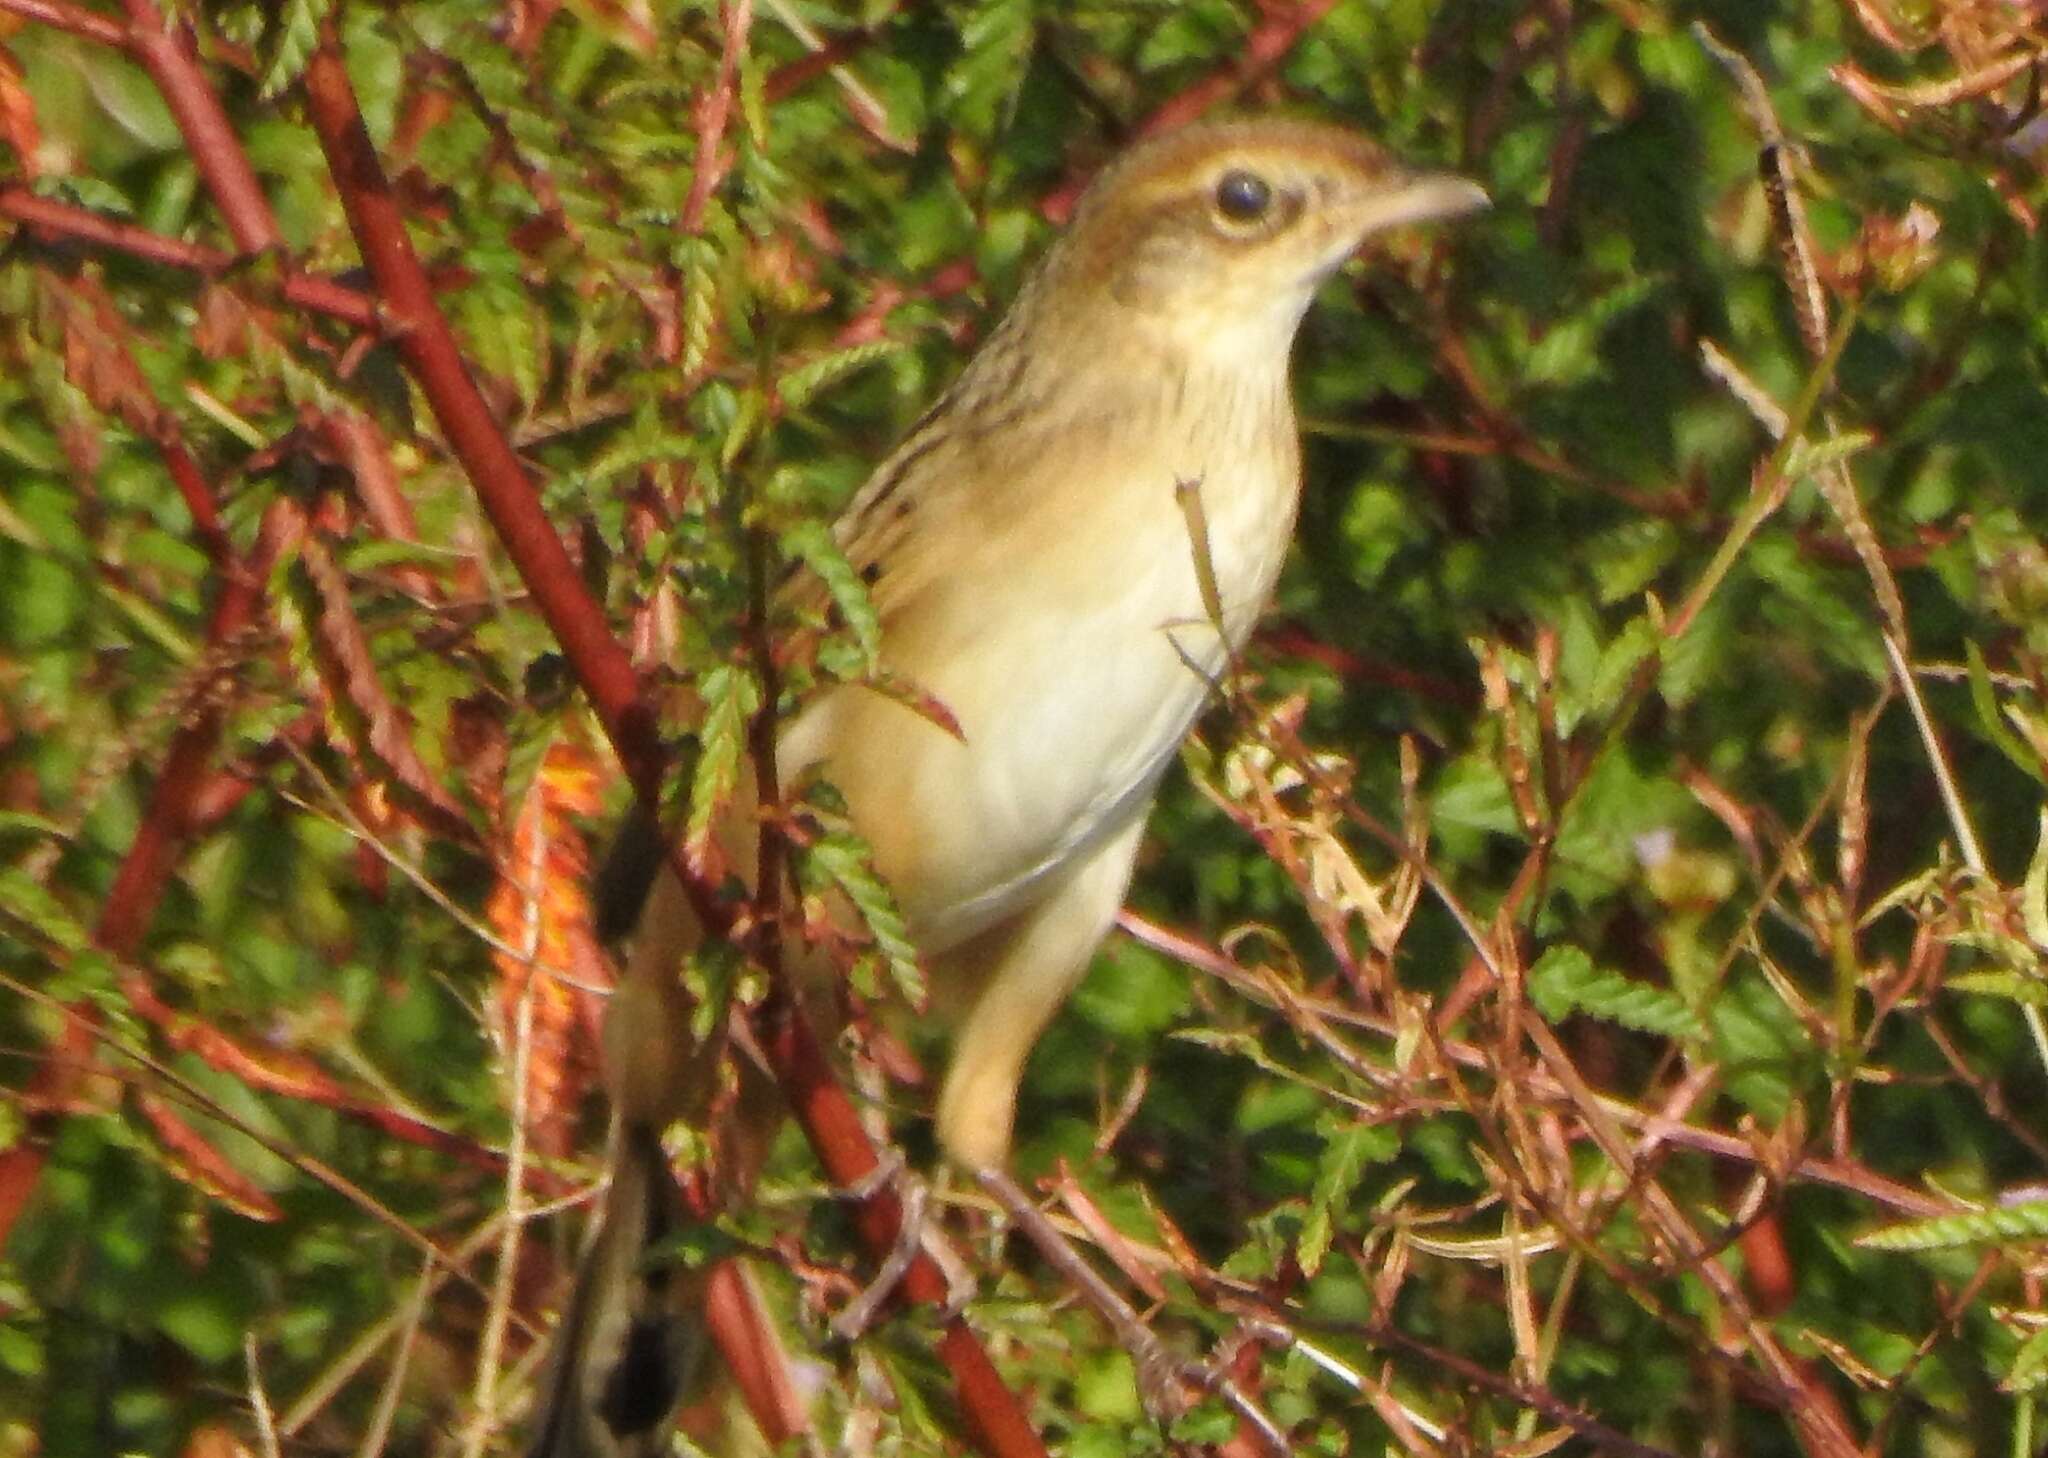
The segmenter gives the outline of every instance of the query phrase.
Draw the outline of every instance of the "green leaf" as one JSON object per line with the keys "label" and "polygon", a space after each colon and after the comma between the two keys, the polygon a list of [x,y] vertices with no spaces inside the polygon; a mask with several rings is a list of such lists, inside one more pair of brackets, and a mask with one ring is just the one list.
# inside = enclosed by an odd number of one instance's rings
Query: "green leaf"
{"label": "green leaf", "polygon": [[2036,1200],[1896,1225],[1856,1237],[1855,1244],[1863,1248],[1896,1251],[1939,1250],[1971,1245],[2034,1240],[2048,1236],[2048,1200]]}
{"label": "green leaf", "polygon": [[749,724],[760,703],[759,684],[748,671],[723,663],[702,676],[697,687],[706,707],[699,733],[700,749],[691,785],[684,843],[686,853],[693,864],[705,865],[713,847],[713,841],[740,782],[741,768],[746,755]]}
{"label": "green leaf", "polygon": [[882,956],[900,995],[914,1007],[923,1007],[927,995],[924,976],[904,922],[890,891],[871,865],[871,853],[865,842],[851,832],[835,831],[822,836],[802,852],[801,865],[814,878],[822,878],[838,888],[856,908]]}
{"label": "green leaf", "polygon": [[1297,1258],[1305,1275],[1317,1275],[1329,1248],[1337,1219],[1370,1166],[1392,1160],[1401,1150],[1398,1132],[1388,1125],[1360,1123],[1343,1126],[1325,1144],[1297,1246]]}
{"label": "green leaf", "polygon": [[97,212],[120,218],[133,218],[136,209],[127,194],[112,184],[96,177],[78,175],[38,178],[33,189],[38,195],[69,201]]}
{"label": "green leaf", "polygon": [[1083,1416],[1097,1420],[1130,1423],[1142,1420],[1143,1414],[1136,1383],[1134,1364],[1126,1353],[1113,1350],[1094,1354],[1080,1363],[1075,1373],[1075,1406]]}
{"label": "green leaf", "polygon": [[73,956],[88,950],[92,943],[90,932],[63,902],[45,887],[17,869],[0,869],[0,919],[10,920],[28,929],[47,944]]}
{"label": "green leaf", "polygon": [[1980,731],[2013,763],[2037,781],[2048,783],[2048,768],[2044,768],[2040,758],[2008,728],[2001,712],[1982,651],[1974,640],[1964,644],[1972,704]]}
{"label": "green leaf", "polygon": [[781,534],[782,550],[800,559],[819,577],[859,647],[865,674],[875,674],[880,668],[881,625],[864,583],[839,547],[830,528],[815,520],[804,522]]}
{"label": "green leaf", "polygon": [[709,354],[718,305],[717,253],[707,238],[695,237],[682,239],[675,249],[675,262],[682,272],[684,285],[683,314],[683,352],[680,366],[685,374],[694,374],[702,368]]}
{"label": "green leaf", "polygon": [[2048,981],[2004,970],[1980,970],[1949,975],[1943,982],[1947,990],[2001,998],[2028,1006],[2048,1006]]}
{"label": "green leaf", "polygon": [[2020,897],[2023,923],[2028,937],[2037,949],[2048,951],[2048,807],[2042,807],[2037,816],[2037,843],[2022,884]]}
{"label": "green leaf", "polygon": [[720,466],[728,471],[740,458],[754,438],[766,418],[767,402],[761,390],[749,389],[740,394],[720,448]]}
{"label": "green leaf", "polygon": [[1228,1442],[1237,1431],[1238,1421],[1231,1408],[1219,1399],[1211,1399],[1198,1404],[1174,1421],[1171,1427],[1171,1435],[1177,1442],[1218,1447]]}
{"label": "green leaf", "polygon": [[240,1353],[249,1315],[221,1283],[184,1282],[163,1296],[155,1312],[155,1323],[164,1334],[201,1361],[217,1365],[224,1364]]}
{"label": "green leaf", "polygon": [[1616,971],[1597,968],[1585,952],[1575,947],[1559,946],[1547,950],[1528,974],[1529,997],[1548,1020],[1557,1021],[1576,1011],[1635,1030],[1675,1037],[1695,1037],[1705,1032],[1698,1018],[1676,993],[1637,982]]}
{"label": "green leaf", "polygon": [[273,101],[299,78],[319,40],[321,26],[332,8],[334,0],[285,0],[279,16],[275,48],[260,85],[260,97],[266,101]]}
{"label": "green leaf", "polygon": [[2048,1324],[2036,1329],[2026,1340],[2015,1354],[2005,1377],[2000,1384],[2001,1389],[2010,1392],[2031,1392],[2040,1388],[2048,1377]]}
{"label": "green leaf", "polygon": [[1523,364],[1524,379],[1531,384],[1559,386],[1581,383],[1603,372],[1598,354],[1598,340],[1609,324],[1662,288],[1664,280],[1653,275],[1625,280],[1595,297],[1579,314],[1548,327],[1530,349]]}
{"label": "green leaf", "polygon": [[799,410],[805,407],[818,393],[870,364],[899,353],[901,347],[893,341],[879,340],[825,354],[783,374],[776,383],[776,393],[791,410]]}
{"label": "green leaf", "polygon": [[1022,86],[1035,38],[1031,0],[980,0],[969,12],[959,28],[963,54],[948,71],[943,89],[952,115],[963,129],[980,137],[993,134]]}

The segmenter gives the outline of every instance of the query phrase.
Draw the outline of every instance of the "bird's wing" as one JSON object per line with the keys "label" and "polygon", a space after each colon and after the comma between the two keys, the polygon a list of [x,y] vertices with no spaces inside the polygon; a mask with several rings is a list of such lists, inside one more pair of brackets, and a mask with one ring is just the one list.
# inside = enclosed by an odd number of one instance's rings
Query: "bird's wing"
{"label": "bird's wing", "polygon": [[[946,523],[967,508],[965,485],[980,476],[974,467],[977,444],[951,428],[944,398],[912,430],[855,495],[834,524],[834,538],[840,550],[867,591],[876,614],[885,626],[939,565],[949,533]],[[830,596],[815,571],[799,566],[778,593],[778,605],[802,618],[825,616],[831,612]]]}

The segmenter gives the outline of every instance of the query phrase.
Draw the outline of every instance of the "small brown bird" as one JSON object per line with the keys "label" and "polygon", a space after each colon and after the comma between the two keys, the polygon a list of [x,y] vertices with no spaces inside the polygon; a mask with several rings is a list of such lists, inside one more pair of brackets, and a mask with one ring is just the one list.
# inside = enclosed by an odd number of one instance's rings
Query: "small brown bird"
{"label": "small brown bird", "polygon": [[[965,370],[857,495],[836,528],[842,549],[871,586],[886,669],[942,702],[960,726],[957,739],[897,700],[853,684],[829,690],[784,727],[776,752],[783,783],[815,770],[837,787],[903,910],[954,1038],[936,1112],[940,1146],[968,1169],[1000,1167],[1008,1155],[1019,1077],[1035,1040],[1078,980],[1121,905],[1154,790],[1205,699],[1268,601],[1291,534],[1299,492],[1299,443],[1287,380],[1289,347],[1316,288],[1370,235],[1400,224],[1455,217],[1486,205],[1484,192],[1463,178],[1409,171],[1348,129],[1262,119],[1191,127],[1136,146],[1090,187],[1071,223]],[[640,1260],[667,1202],[658,1131],[702,1096],[708,1056],[690,1037],[676,970],[701,933],[678,884],[662,875],[649,903],[608,1022],[606,1063],[619,1126],[608,1210],[566,1315],[536,1454],[633,1453],[660,1434],[688,1342],[671,1322],[695,1297]],[[1199,534],[1182,498],[1199,497]]]}

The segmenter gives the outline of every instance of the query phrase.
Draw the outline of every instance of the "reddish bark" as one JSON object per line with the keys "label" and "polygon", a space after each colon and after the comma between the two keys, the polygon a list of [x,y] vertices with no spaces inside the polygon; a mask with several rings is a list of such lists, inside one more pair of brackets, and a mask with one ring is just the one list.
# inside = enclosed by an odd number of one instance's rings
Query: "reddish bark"
{"label": "reddish bark", "polygon": [[[394,343],[433,411],[495,529],[596,710],[644,805],[658,808],[664,768],[654,720],[627,655],[588,591],[472,377],[408,237],[402,212],[366,131],[331,27],[303,77],[310,115],[365,262],[399,328]],[[785,997],[762,1011],[769,1035],[760,1040],[802,1127],[834,1181],[855,1186],[879,1168],[878,1156],[807,1023]],[[948,1322],[939,1344],[978,1444],[1002,1458],[1040,1458],[1045,1449],[970,1328],[958,1317]],[[880,1258],[896,1248],[903,1212],[894,1191],[883,1189],[862,1203],[857,1220],[865,1244]],[[708,928],[734,935],[732,908],[700,884],[679,853],[670,858]],[[905,1290],[918,1301],[943,1306],[949,1297],[944,1277],[928,1258],[920,1256],[904,1279]]]}
{"label": "reddish bark", "polygon": [[[38,196],[18,187],[0,187],[0,214],[30,225],[48,235],[72,239],[154,262],[216,276],[233,265],[234,257],[220,250],[157,234],[138,226],[103,217],[88,209]],[[297,306],[361,328],[374,328],[377,323],[375,302],[352,288],[316,276],[287,271],[279,285],[282,298]]]}
{"label": "reddish bark", "polygon": [[0,0],[0,9],[101,44],[119,47],[126,45],[127,29],[111,18],[63,0]]}
{"label": "reddish bark", "polygon": [[200,174],[239,248],[249,255],[283,247],[283,238],[253,169],[217,97],[200,69],[191,32],[183,22],[170,23],[152,0],[123,0],[130,22],[128,49],[150,73],[171,110]]}

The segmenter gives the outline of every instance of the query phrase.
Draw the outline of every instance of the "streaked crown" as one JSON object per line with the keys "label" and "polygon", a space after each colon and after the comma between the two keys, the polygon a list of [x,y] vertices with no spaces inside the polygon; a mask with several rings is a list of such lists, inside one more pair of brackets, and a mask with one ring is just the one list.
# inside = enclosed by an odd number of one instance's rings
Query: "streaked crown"
{"label": "streaked crown", "polygon": [[1079,204],[1070,231],[1046,263],[1047,284],[1067,294],[1108,297],[1129,309],[1163,314],[1255,315],[1291,331],[1316,286],[1369,235],[1397,225],[1455,217],[1487,205],[1484,191],[1464,178],[1410,170],[1356,131],[1316,123],[1267,119],[1198,124],[1136,146],[1097,178]]}

